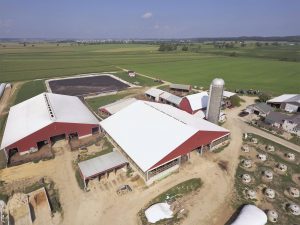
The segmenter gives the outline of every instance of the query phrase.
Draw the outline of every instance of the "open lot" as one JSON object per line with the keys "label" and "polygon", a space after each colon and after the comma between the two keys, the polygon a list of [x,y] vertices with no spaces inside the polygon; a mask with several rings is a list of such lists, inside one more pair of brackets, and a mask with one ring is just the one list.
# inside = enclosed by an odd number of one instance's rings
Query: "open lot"
{"label": "open lot", "polygon": [[[254,89],[258,89],[276,94],[284,93],[287,90],[292,93],[298,91],[300,83],[299,77],[300,67],[300,63],[293,61],[280,61],[280,58],[285,58],[289,57],[299,59],[299,45],[291,46],[271,46],[260,48],[252,46],[248,48],[243,48],[237,47],[233,49],[216,49],[211,46],[203,45],[198,53],[177,51],[164,53],[157,51],[158,45],[134,44],[114,44],[92,45],[81,45],[61,44],[59,47],[54,44],[41,44],[37,43],[34,47],[17,44],[7,44],[5,48],[2,47],[0,55],[1,59],[0,65],[2,70],[0,81],[7,81],[30,80],[38,78],[45,78],[74,75],[82,73],[98,72],[119,70],[117,66],[132,70],[158,78],[173,82],[183,83],[206,87],[207,88],[212,79],[217,76],[224,78],[226,82],[226,87],[233,90],[237,88]],[[231,57],[226,53],[231,51],[242,52],[235,57]]]}
{"label": "open lot", "polygon": [[[244,168],[241,162],[237,170],[236,177],[236,182],[235,186],[237,195],[236,204],[240,205],[243,204],[254,204],[265,211],[270,210],[276,210],[279,215],[278,224],[298,224],[299,220],[298,216],[293,215],[288,211],[287,206],[292,203],[300,204],[299,197],[295,198],[288,193],[289,187],[300,188],[299,182],[294,178],[299,176],[300,171],[299,167],[300,161],[300,154],[286,147],[260,136],[252,134],[249,134],[249,138],[244,141],[244,145],[249,146],[250,150],[248,153],[241,151],[240,159],[248,159],[252,160],[253,164],[251,168]],[[272,188],[275,192],[275,198],[271,199],[265,196],[265,188]],[[252,178],[251,182],[246,184],[242,182],[242,174],[249,174]],[[248,190],[252,190],[256,191],[256,199],[249,199],[245,192]],[[269,180],[264,177],[264,171],[268,170],[273,172],[273,179]],[[287,166],[287,172],[281,172],[277,167],[279,162]],[[258,160],[257,154],[265,154],[267,157],[265,161]],[[295,154],[295,160],[289,160],[286,156],[287,153],[291,153]],[[258,144],[251,143],[251,137],[258,138]],[[276,151],[268,151],[266,147],[272,145]]]}
{"label": "open lot", "polygon": [[52,93],[68,95],[75,96],[81,96],[94,95],[108,92],[119,91],[125,89],[129,87],[129,85],[108,75],[100,75],[98,76],[86,76],[73,78],[52,80],[48,81],[50,89]]}

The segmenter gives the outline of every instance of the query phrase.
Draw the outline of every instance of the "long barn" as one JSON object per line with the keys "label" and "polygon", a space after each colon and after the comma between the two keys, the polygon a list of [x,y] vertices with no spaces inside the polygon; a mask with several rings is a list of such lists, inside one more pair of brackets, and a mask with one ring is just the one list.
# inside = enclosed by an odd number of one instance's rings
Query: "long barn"
{"label": "long barn", "polygon": [[169,105],[159,103],[140,101],[136,101],[120,111],[106,119],[100,122],[101,129],[103,129],[120,148],[123,153],[128,160],[137,170],[148,184],[159,178],[179,168],[182,161],[188,160],[190,151],[197,150],[200,152],[204,149],[212,150],[223,145],[228,141],[230,132],[226,129],[199,118],[179,109]]}
{"label": "long barn", "polygon": [[44,145],[53,143],[56,140],[61,138],[66,139],[70,137],[76,137],[81,138],[99,132],[99,122],[97,119],[81,101],[78,97],[69,96],[49,93],[43,93],[16,105],[10,108],[9,114],[6,125],[1,145],[1,149],[4,149],[9,157],[17,152],[21,155],[30,152],[36,151]]}

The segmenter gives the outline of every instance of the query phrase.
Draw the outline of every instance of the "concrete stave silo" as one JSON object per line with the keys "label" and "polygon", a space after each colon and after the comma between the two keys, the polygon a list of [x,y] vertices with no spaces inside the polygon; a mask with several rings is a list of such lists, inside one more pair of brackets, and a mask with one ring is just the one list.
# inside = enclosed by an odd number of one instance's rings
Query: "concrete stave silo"
{"label": "concrete stave silo", "polygon": [[206,117],[208,121],[212,122],[213,123],[218,124],[220,112],[221,110],[221,106],[223,95],[224,87],[225,83],[223,79],[219,78],[215,78],[212,82],[210,86],[209,96],[209,100],[208,104]]}

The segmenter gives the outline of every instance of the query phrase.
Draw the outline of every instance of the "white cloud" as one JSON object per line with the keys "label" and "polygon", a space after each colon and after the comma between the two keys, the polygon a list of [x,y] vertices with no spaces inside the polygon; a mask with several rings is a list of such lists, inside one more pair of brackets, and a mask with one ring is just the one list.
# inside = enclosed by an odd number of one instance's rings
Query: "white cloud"
{"label": "white cloud", "polygon": [[154,15],[150,12],[147,12],[143,14],[142,17],[144,19],[148,19],[152,17]]}

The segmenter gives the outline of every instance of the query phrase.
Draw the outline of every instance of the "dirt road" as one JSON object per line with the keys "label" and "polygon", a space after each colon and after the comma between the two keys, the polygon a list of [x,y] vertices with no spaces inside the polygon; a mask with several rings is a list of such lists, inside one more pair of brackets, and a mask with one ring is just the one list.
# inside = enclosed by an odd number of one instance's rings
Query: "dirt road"
{"label": "dirt road", "polygon": [[7,113],[12,100],[15,96],[17,92],[17,91],[24,82],[17,82],[13,84],[12,88],[6,88],[4,93],[0,101],[0,116]]}

